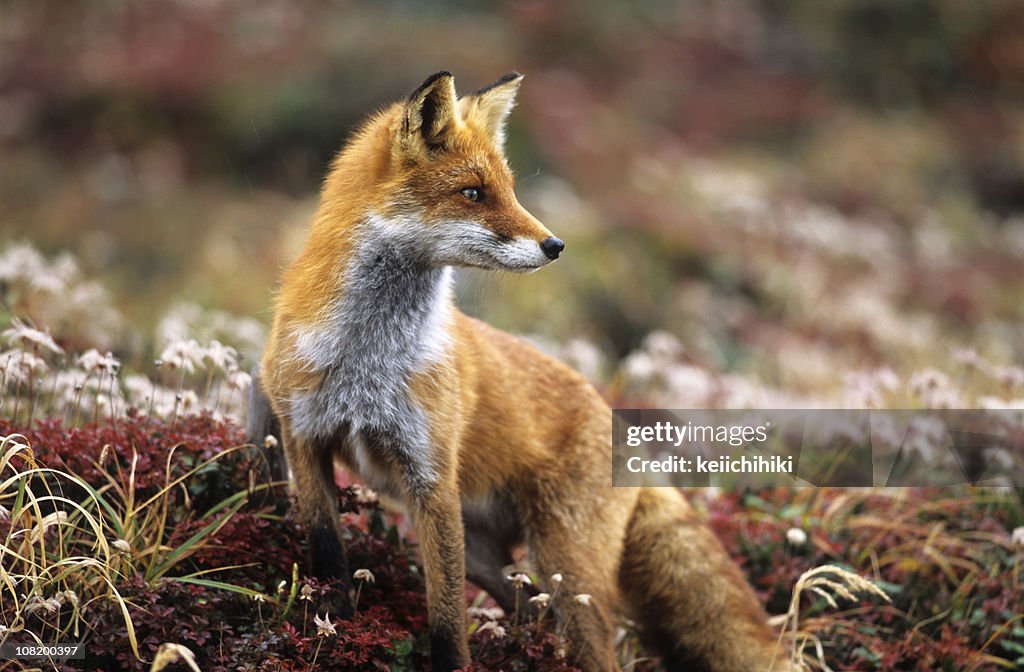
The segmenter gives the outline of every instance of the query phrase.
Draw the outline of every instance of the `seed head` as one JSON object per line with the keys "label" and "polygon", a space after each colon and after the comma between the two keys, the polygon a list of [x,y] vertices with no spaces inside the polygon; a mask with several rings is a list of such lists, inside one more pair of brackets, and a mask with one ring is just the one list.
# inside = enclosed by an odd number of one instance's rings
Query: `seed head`
{"label": "seed head", "polygon": [[478,632],[491,631],[493,638],[504,638],[507,633],[504,627],[500,626],[494,621],[487,621],[478,628]]}
{"label": "seed head", "polygon": [[469,615],[474,618],[489,620],[497,620],[505,616],[505,612],[499,607],[470,607],[468,611]]}
{"label": "seed head", "polygon": [[63,354],[64,350],[56,343],[50,334],[31,327],[17,317],[12,322],[12,327],[2,332],[0,337],[12,345],[19,342],[24,346],[31,346],[37,348],[43,348],[57,354]]}
{"label": "seed head", "polygon": [[336,628],[329,618],[329,613],[325,613],[323,620],[318,616],[313,617],[317,628],[317,634],[322,637],[331,636],[337,636]]}
{"label": "seed head", "polygon": [[808,538],[806,532],[799,528],[794,527],[789,529],[786,533],[787,542],[795,546],[801,546],[806,544]]}
{"label": "seed head", "polygon": [[174,643],[164,643],[159,648],[150,668],[150,672],[159,672],[170,665],[180,662],[185,662],[187,666],[195,672],[200,672],[200,669],[196,663],[194,654],[191,650],[182,645]]}
{"label": "seed head", "polygon": [[547,593],[540,593],[528,599],[529,603],[536,604],[541,608],[545,608],[550,604],[551,595]]}
{"label": "seed head", "polygon": [[371,584],[375,582],[375,578],[373,574],[370,570],[363,568],[356,570],[353,575],[354,579],[364,581]]}
{"label": "seed head", "polygon": [[524,586],[532,585],[532,581],[528,575],[522,572],[516,572],[507,576],[507,580],[513,583],[513,584],[516,589],[520,589]]}
{"label": "seed head", "polygon": [[590,606],[592,598],[590,594],[578,594],[573,597],[574,602],[584,606]]}
{"label": "seed head", "polygon": [[79,599],[76,593],[69,589],[64,591],[57,593],[56,597],[61,604],[68,603],[75,607],[79,606]]}

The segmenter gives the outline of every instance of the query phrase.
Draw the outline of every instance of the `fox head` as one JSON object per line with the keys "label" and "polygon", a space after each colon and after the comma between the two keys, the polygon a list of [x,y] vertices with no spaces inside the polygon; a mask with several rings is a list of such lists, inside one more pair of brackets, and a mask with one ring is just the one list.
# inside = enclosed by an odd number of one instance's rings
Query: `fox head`
{"label": "fox head", "polygon": [[[430,77],[405,100],[392,106],[366,129],[356,144],[372,147],[378,159],[361,161],[361,165],[375,165],[369,177],[373,190],[367,222],[381,235],[435,266],[453,265],[519,272],[534,271],[557,258],[565,245],[519,203],[514,192],[514,180],[503,151],[504,127],[523,76],[513,72],[471,95],[458,99],[450,72],[438,72]],[[386,145],[386,157],[379,154],[382,142]],[[354,153],[369,160],[366,150]]]}

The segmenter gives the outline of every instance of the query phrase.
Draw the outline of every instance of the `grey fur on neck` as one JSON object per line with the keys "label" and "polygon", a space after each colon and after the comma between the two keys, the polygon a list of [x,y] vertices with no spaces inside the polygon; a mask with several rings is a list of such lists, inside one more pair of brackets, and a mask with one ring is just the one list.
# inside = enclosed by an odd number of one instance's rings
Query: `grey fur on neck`
{"label": "grey fur on neck", "polygon": [[414,462],[429,468],[430,440],[426,413],[410,399],[408,384],[411,376],[447,354],[447,322],[451,300],[451,268],[431,266],[408,239],[384,235],[367,221],[368,234],[363,236],[344,272],[344,288],[325,326],[297,334],[297,355],[309,366],[324,375],[319,388],[292,398],[291,415],[294,433],[323,441],[335,437],[345,428],[351,435],[388,437],[401,463]]}

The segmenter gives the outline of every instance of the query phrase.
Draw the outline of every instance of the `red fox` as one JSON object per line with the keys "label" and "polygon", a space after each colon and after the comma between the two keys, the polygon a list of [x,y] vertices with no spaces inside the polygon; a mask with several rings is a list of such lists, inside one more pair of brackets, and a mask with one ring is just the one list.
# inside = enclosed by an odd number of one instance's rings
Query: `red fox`
{"label": "red fox", "polygon": [[273,414],[255,420],[261,430],[276,421],[308,534],[314,576],[350,580],[339,524],[333,468],[337,459],[362,480],[407,506],[419,536],[425,574],[433,670],[452,670],[469,663],[464,583],[467,576],[510,611],[517,595],[503,574],[515,546],[526,543],[532,567],[542,579],[561,573],[560,596],[589,595],[590,599],[556,599],[552,610],[565,629],[572,660],[586,670],[616,670],[613,613],[624,613],[636,621],[669,669],[732,672],[790,668],[750,587],[715,537],[675,489],[611,487],[611,409],[583,376],[513,337],[461,313],[453,304],[452,266],[532,273],[559,257],[565,245],[518,203],[503,148],[504,127],[523,77],[515,72],[472,94],[458,99],[451,73],[432,74],[410,97],[371,117],[334,159],[305,248],[284,272],[256,392],[255,406]]}

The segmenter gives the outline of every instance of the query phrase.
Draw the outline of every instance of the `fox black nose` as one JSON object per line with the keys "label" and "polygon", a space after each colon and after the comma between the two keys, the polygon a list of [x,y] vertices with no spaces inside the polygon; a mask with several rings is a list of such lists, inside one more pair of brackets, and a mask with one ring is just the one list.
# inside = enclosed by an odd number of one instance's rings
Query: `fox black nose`
{"label": "fox black nose", "polygon": [[540,243],[541,249],[547,257],[553,260],[558,258],[565,246],[563,241],[555,237],[549,237]]}

